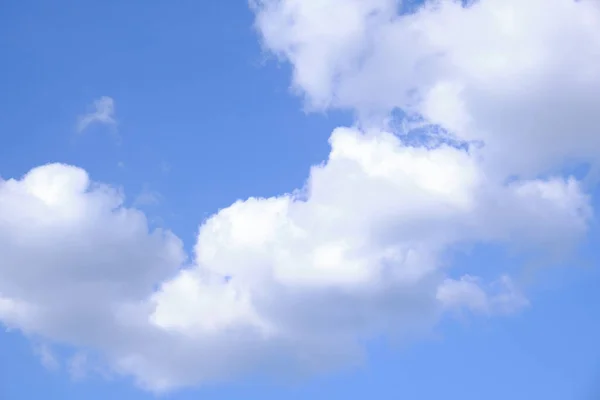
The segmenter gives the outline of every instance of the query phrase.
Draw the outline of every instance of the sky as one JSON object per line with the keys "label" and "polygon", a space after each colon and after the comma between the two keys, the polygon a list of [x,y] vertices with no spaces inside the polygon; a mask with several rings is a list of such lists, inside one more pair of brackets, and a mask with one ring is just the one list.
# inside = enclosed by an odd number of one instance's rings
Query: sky
{"label": "sky", "polygon": [[599,206],[600,116],[595,107],[600,100],[600,4],[591,0],[501,0],[405,2],[394,0],[273,0],[235,1],[121,2],[10,0],[0,3],[0,278],[0,400],[40,398],[87,399],[361,399],[600,399],[600,309],[599,230],[594,211]]}

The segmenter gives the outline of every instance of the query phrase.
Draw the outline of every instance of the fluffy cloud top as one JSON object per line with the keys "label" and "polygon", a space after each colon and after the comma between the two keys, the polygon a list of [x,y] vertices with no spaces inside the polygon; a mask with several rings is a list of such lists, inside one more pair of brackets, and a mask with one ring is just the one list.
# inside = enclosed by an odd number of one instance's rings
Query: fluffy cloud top
{"label": "fluffy cloud top", "polygon": [[398,13],[400,2],[395,0],[257,0],[255,4],[258,28],[265,46],[294,65],[293,86],[306,96],[309,105],[316,108],[339,107],[356,110],[363,119],[379,119],[395,108],[419,115],[428,121],[443,126],[454,139],[486,143],[483,150],[487,163],[507,174],[534,175],[542,170],[555,169],[568,161],[596,161],[600,153],[599,116],[594,110],[600,99],[600,74],[595,66],[600,63],[600,2],[589,0],[489,0],[472,1],[444,0],[428,1],[414,13],[405,16]]}
{"label": "fluffy cloud top", "polygon": [[[149,230],[143,213],[123,206],[121,194],[108,186],[92,183],[84,170],[60,164],[37,167],[20,179],[0,181],[0,322],[45,340],[91,350],[116,372],[134,377],[141,386],[160,391],[182,386],[228,379],[258,370],[275,373],[316,372],[360,361],[362,340],[377,335],[408,335],[429,329],[444,311],[464,309],[489,315],[516,311],[529,303],[507,274],[485,283],[474,272],[457,277],[443,257],[459,244],[494,243],[540,249],[557,249],[584,235],[593,209],[578,180],[560,173],[562,167],[572,161],[595,163],[598,152],[595,131],[598,116],[591,106],[600,92],[600,72],[595,66],[600,53],[600,7],[594,1],[548,0],[481,0],[466,6],[452,0],[430,3],[409,14],[400,14],[399,2],[391,0],[262,0],[253,3],[258,29],[267,50],[275,52],[294,67],[293,84],[314,108],[341,107],[357,111],[357,126],[337,128],[330,137],[331,152],[326,162],[311,168],[305,187],[277,197],[241,200],[217,212],[200,227],[193,257],[187,261],[179,239],[169,232]],[[420,129],[420,145],[408,144],[407,135],[384,123],[396,108],[442,129]]]}

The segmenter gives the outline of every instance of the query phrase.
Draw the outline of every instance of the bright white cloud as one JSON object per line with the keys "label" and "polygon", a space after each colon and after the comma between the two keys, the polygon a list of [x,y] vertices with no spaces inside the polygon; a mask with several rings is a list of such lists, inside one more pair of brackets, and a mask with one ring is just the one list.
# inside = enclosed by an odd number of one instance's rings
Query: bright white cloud
{"label": "bright white cloud", "polygon": [[[331,150],[327,161],[311,168],[305,187],[277,197],[243,199],[217,212],[200,227],[193,257],[187,261],[179,239],[167,231],[150,231],[143,213],[123,207],[121,194],[109,186],[92,183],[84,170],[59,164],[37,167],[20,179],[0,181],[0,319],[5,325],[54,341],[90,350],[119,373],[132,376],[145,388],[160,390],[225,379],[258,370],[277,374],[326,370],[360,361],[362,340],[377,335],[410,335],[431,328],[442,313],[465,309],[487,315],[515,312],[529,303],[507,274],[485,283],[477,270],[456,277],[445,256],[462,244],[495,243],[527,249],[556,250],[568,246],[585,234],[592,211],[589,199],[576,179],[560,174],[563,163],[575,160],[595,162],[598,153],[593,132],[597,117],[589,105],[598,76],[594,64],[600,45],[594,36],[600,24],[600,9],[592,1],[550,0],[482,0],[468,7],[446,0],[406,16],[398,15],[398,3],[392,0],[264,0],[253,3],[265,47],[293,64],[295,89],[302,91],[312,107],[348,107],[358,112],[358,126],[335,129],[330,138]],[[418,114],[427,122],[441,125],[455,139],[483,143],[466,149],[447,144],[411,146],[384,121],[395,107]],[[430,143],[438,139],[435,129],[421,131]],[[571,53],[573,47],[565,38],[580,39],[579,51]],[[560,39],[552,35],[556,26],[563,30]]]}
{"label": "bright white cloud", "polygon": [[113,127],[117,125],[117,122],[115,118],[115,110],[114,101],[111,97],[103,96],[93,102],[93,110],[86,114],[79,117],[77,125],[77,132],[81,133],[87,129],[90,126],[94,124],[102,124]]}
{"label": "bright white cloud", "polygon": [[357,110],[364,121],[376,121],[396,107],[417,114],[431,122],[442,125],[453,137],[463,140],[485,142],[483,153],[488,164],[504,173],[532,176],[542,170],[555,170],[568,161],[596,161],[600,153],[599,116],[594,106],[600,101],[600,56],[600,3],[592,0],[473,0],[467,8],[458,0],[429,1],[414,14],[398,15],[399,0],[257,0],[256,4],[258,28],[266,48],[292,63],[294,70],[293,88],[304,93],[310,106],[319,108],[331,106]]}
{"label": "bright white cloud", "polygon": [[2,256],[0,290],[0,319],[10,327],[18,328],[29,334],[38,334],[64,342],[83,346],[98,345],[97,341],[112,340],[108,334],[121,324],[119,310],[135,305],[152,294],[155,284],[174,275],[185,259],[179,239],[168,232],[156,231],[149,234],[145,217],[140,211],[121,208],[122,195],[108,186],[92,184],[82,169],[58,164],[35,168],[20,180],[0,181],[0,252]]}
{"label": "bright white cloud", "polygon": [[[502,240],[537,245],[559,246],[585,232],[588,202],[575,182],[566,180],[534,181],[506,186],[489,181],[477,168],[477,162],[464,151],[448,147],[431,150],[404,147],[396,136],[383,132],[366,134],[353,128],[336,129],[331,139],[332,150],[327,163],[313,168],[305,189],[293,195],[240,201],[214,215],[200,229],[193,264],[177,273],[184,260],[180,243],[171,233],[149,231],[142,213],[122,207],[119,193],[106,186],[91,184],[84,170],[62,165],[49,165],[35,169],[20,180],[7,180],[0,185],[0,250],[4,256],[0,293],[6,306],[0,308],[0,318],[9,326],[58,341],[99,351],[117,371],[135,376],[141,385],[158,390],[210,380],[226,379],[258,367],[275,370],[283,362],[292,370],[310,370],[343,364],[360,358],[359,338],[381,332],[398,335],[429,328],[441,311],[458,307],[488,313],[517,309],[527,303],[506,277],[489,289],[468,276],[457,281],[448,278],[440,259],[444,251],[461,242]],[[154,292],[154,284],[162,282],[160,290]]]}

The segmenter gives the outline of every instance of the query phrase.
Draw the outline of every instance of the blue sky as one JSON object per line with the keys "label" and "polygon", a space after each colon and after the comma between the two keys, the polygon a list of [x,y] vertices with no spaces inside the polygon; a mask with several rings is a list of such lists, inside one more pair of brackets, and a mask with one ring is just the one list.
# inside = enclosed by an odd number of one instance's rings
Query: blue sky
{"label": "blue sky", "polygon": [[[255,15],[245,2],[147,2],[142,5],[112,0],[47,2],[32,0],[4,2],[0,14],[1,85],[0,96],[0,177],[19,179],[34,167],[56,162],[82,167],[94,182],[103,182],[124,191],[126,207],[136,207],[146,214],[150,228],[167,228],[182,240],[188,263],[195,263],[193,250],[201,222],[241,198],[278,196],[303,186],[313,165],[320,165],[330,155],[329,135],[338,126],[361,126],[361,115],[378,115],[390,105],[402,108],[401,100],[361,89],[386,87],[365,71],[321,77],[322,67],[308,47],[322,44],[290,35],[290,43],[309,50],[293,53],[287,45],[285,27],[272,35],[265,24],[254,30]],[[407,341],[382,331],[366,339],[366,360],[357,366],[349,364],[327,370],[284,378],[249,367],[250,373],[227,375],[222,383],[177,385],[167,398],[259,399],[292,398],[353,399],[366,397],[420,399],[593,399],[600,395],[600,301],[596,221],[590,216],[584,237],[573,234],[576,250],[551,268],[543,255],[572,240],[566,216],[541,209],[540,221],[557,221],[522,239],[516,232],[535,226],[522,205],[515,213],[520,222],[506,230],[515,244],[492,229],[490,244],[472,243],[444,249],[442,259],[453,266],[451,278],[473,273],[488,282],[507,272],[527,298],[529,305],[507,315],[491,311],[480,314],[466,310],[444,314],[427,332]],[[0,316],[7,329],[0,332],[0,399],[14,400],[35,398],[146,399],[156,395],[134,383],[135,372],[107,377],[88,371],[81,380],[69,373],[68,358],[79,347],[42,329],[27,329]],[[524,161],[507,172],[492,162],[500,151],[483,155],[492,161],[480,166],[487,176],[512,172],[530,180],[530,167],[537,175],[566,171],[552,147],[539,164],[531,160],[554,140],[550,131],[535,145],[522,135]],[[95,123],[78,133],[78,119],[94,110],[94,101],[104,96],[113,98],[115,125]],[[593,128],[587,137],[574,137],[583,144],[571,154],[560,154],[561,160],[579,159],[593,165],[600,152],[592,138],[598,135]],[[461,132],[461,122],[426,107],[415,110],[436,123]],[[60,368],[49,368],[40,361],[39,347],[51,346]],[[493,116],[477,125],[491,131],[516,127]],[[596,184],[583,188],[591,196],[590,207],[598,206]],[[539,2],[527,0],[522,15],[526,18]],[[396,50],[411,60],[413,47],[403,48],[400,40]],[[329,90],[314,86],[324,78],[335,82]],[[532,113],[545,103],[531,95]],[[344,46],[328,48],[327,54],[354,49]],[[504,151],[504,141],[484,137],[492,143]],[[566,0],[552,0],[552,7],[558,11]],[[354,62],[342,55],[327,62]],[[404,79],[388,83],[397,92]],[[568,97],[579,92],[558,87]],[[373,44],[373,55],[384,50]],[[465,78],[465,88],[475,84]],[[511,0],[518,16],[521,9]],[[480,0],[493,6],[496,0]],[[14,262],[17,269],[27,265]],[[532,245],[523,244],[532,236]]]}
{"label": "blue sky", "polygon": [[[129,198],[134,197],[146,187],[166,197],[159,216],[167,220],[173,214],[186,214],[167,223],[192,240],[199,222],[205,215],[238,199],[253,195],[268,196],[290,190],[302,184],[309,166],[324,159],[328,151],[326,139],[331,129],[349,118],[335,114],[327,117],[303,114],[300,101],[289,94],[289,70],[267,61],[252,30],[252,14],[245,4],[201,6],[190,1],[173,8],[157,2],[140,11],[136,5],[77,3],[50,6],[41,2],[10,4],[3,13],[3,49],[11,61],[2,68],[9,90],[3,90],[3,131],[14,131],[9,145],[2,147],[2,158],[6,163],[1,176],[19,176],[34,166],[57,161],[83,166],[99,181],[123,185]],[[119,147],[103,127],[94,127],[84,136],[76,136],[75,127],[78,115],[84,114],[95,99],[106,95],[115,99],[122,143]],[[191,170],[201,183],[192,184],[188,183]]]}

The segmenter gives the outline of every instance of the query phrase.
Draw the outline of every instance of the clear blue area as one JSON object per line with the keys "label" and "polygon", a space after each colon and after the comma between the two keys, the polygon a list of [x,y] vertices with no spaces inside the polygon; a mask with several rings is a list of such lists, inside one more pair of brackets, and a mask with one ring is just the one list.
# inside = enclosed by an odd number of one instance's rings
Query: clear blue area
{"label": "clear blue area", "polygon": [[[84,167],[95,180],[122,186],[130,203],[145,189],[162,194],[160,204],[143,206],[155,225],[169,227],[191,247],[198,224],[210,214],[240,198],[280,194],[301,186],[311,165],[322,161],[328,153],[327,138],[333,127],[352,122],[345,114],[304,115],[301,101],[289,93],[289,68],[264,57],[252,29],[252,16],[245,1],[176,1],[4,0],[0,5],[0,173],[4,177],[18,177],[37,165],[59,161]],[[360,370],[341,372],[291,385],[247,382],[183,391],[170,397],[174,399],[392,399],[531,400],[600,399],[600,278],[597,234],[593,234],[575,265],[536,273],[528,288],[532,307],[516,317],[448,320],[437,327],[437,335],[405,347],[376,343],[371,346],[369,364]],[[0,333],[0,400],[49,399],[140,399],[153,398],[125,381],[107,381],[97,378],[74,382],[63,372],[51,372],[42,367],[29,342],[18,333]],[[91,102],[102,95],[114,97],[119,125],[120,145],[101,126],[93,127],[82,136],[75,133],[76,116],[84,113]],[[495,249],[480,248],[460,262],[487,271],[512,262]]]}

